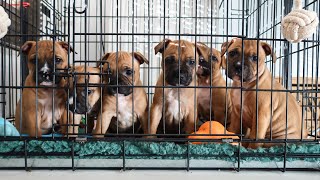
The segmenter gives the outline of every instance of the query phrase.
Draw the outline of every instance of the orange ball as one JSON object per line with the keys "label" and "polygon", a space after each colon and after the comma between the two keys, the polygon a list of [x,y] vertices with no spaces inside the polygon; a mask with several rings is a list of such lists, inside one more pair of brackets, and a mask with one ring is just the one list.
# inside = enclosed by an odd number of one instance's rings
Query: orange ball
{"label": "orange ball", "polygon": [[[200,126],[199,130],[191,134],[225,134],[234,135],[234,133],[227,131],[224,126],[220,123],[216,121],[208,121],[206,122]],[[219,139],[226,138],[239,139],[239,137],[237,136],[190,136],[187,138],[192,139]],[[199,144],[206,143],[208,142],[192,142],[192,144]],[[238,143],[230,143],[235,145]],[[210,124],[211,126],[211,133],[210,130]]]}

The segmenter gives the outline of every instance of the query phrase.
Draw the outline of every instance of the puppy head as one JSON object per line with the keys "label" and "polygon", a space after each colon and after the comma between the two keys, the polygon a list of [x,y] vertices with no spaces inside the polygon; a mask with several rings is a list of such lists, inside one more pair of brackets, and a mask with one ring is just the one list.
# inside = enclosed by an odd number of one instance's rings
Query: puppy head
{"label": "puppy head", "polygon": [[98,68],[89,67],[81,66],[74,66],[76,67],[72,67],[72,71],[75,75],[73,77],[69,77],[68,80],[69,82],[68,87],[70,96],[69,97],[69,110],[74,112],[78,114],[82,114],[89,113],[95,104],[96,104],[100,97],[100,87],[93,87],[92,85],[98,84],[102,83],[100,81],[100,69]]}
{"label": "puppy head", "polygon": [[132,94],[133,90],[132,86],[138,84],[140,81],[140,65],[144,63],[148,64],[149,62],[141,53],[137,52],[130,53],[128,52],[123,52],[119,51],[119,52],[106,53],[102,58],[102,62],[106,62],[103,66],[103,71],[105,72],[109,71],[104,80],[108,79],[110,86],[107,87],[107,93],[111,95],[117,94],[122,94],[126,96]]}
{"label": "puppy head", "polygon": [[214,48],[210,49],[209,47],[202,43],[201,43],[206,49],[206,54],[204,57],[200,56],[198,68],[197,69],[197,73],[198,77],[209,77],[212,75],[219,74],[222,72],[220,72],[222,65],[222,60],[224,57],[223,55],[221,58],[221,53],[215,49]]}
{"label": "puppy head", "polygon": [[[31,41],[27,41],[21,48],[22,53],[27,55],[28,62],[29,74],[33,76],[34,83],[38,79],[38,85],[51,86],[58,83],[62,80],[61,76],[55,76],[55,82],[53,82],[55,72],[62,72],[67,69],[68,61],[68,53],[73,51],[72,47],[67,44],[69,43],[63,42],[58,42],[56,41],[53,46],[53,41],[48,40],[38,41],[39,42]],[[54,73],[54,69],[56,70]]]}
{"label": "puppy head", "polygon": [[[270,45],[264,42],[260,41],[259,40],[259,44],[256,40],[243,40],[243,51],[242,48],[242,39],[237,38],[222,44],[222,57],[225,53],[227,57],[226,60],[223,60],[222,65],[225,69],[227,66],[227,70],[226,72],[229,78],[240,82],[242,77],[244,82],[250,82],[254,80],[258,77],[264,72],[265,68],[265,60],[266,56],[271,55],[273,56],[273,62],[277,61],[276,60],[275,54],[272,49]],[[244,54],[244,61],[242,65],[242,51]],[[259,49],[259,53],[258,54],[257,49]],[[228,62],[228,66],[227,65]]]}
{"label": "puppy head", "polygon": [[193,43],[183,40],[175,40],[173,41],[169,39],[166,39],[161,42],[155,47],[155,54],[162,53],[162,61],[161,65],[165,76],[165,80],[169,85],[176,86],[189,86],[194,79],[195,69],[198,64],[199,60],[199,53],[202,57],[204,53],[205,55],[206,48],[199,45],[197,46]]}

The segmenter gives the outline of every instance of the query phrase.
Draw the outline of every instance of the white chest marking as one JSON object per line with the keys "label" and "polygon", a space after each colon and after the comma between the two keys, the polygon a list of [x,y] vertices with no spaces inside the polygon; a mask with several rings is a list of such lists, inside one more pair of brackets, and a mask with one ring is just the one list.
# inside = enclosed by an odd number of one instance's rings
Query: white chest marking
{"label": "white chest marking", "polygon": [[[53,104],[51,95],[48,95],[48,97],[44,99],[39,99],[38,102],[42,105],[41,118],[41,129],[43,129],[45,131],[51,128],[52,128],[52,124],[55,124],[61,119],[63,110],[59,105],[61,103],[61,99],[57,98],[55,98],[54,104]],[[54,105],[54,110],[53,108]]]}
{"label": "white chest marking", "polygon": [[[185,111],[184,105],[181,94],[180,97],[180,104],[179,102],[178,95],[178,91],[176,90],[169,90],[169,91],[166,96],[167,109],[166,110],[166,117],[172,117],[174,122],[172,123],[177,124],[184,118]],[[170,121],[172,120],[167,119]]]}
{"label": "white chest marking", "polygon": [[137,116],[135,112],[133,111],[132,110],[132,103],[127,103],[133,100],[130,98],[128,98],[122,95],[119,95],[118,98],[118,115],[119,127],[121,128],[125,128],[132,127],[133,125],[137,120]]}

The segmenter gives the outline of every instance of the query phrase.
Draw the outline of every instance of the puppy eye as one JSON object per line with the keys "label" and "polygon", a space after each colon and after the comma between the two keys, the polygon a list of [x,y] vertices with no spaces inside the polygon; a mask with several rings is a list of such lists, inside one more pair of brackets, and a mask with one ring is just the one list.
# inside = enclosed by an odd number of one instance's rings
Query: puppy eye
{"label": "puppy eye", "polygon": [[237,55],[237,51],[230,51],[229,53],[228,51],[228,56],[233,57]]}
{"label": "puppy eye", "polygon": [[194,65],[195,64],[195,60],[193,59],[191,59],[188,61],[189,65]]}
{"label": "puppy eye", "polygon": [[88,96],[89,95],[93,92],[93,91],[89,89],[87,91]]}
{"label": "puppy eye", "polygon": [[62,60],[62,59],[57,57],[55,59],[55,63],[58,64],[63,61]]}
{"label": "puppy eye", "polygon": [[254,61],[258,61],[258,56],[251,56],[251,60]]}
{"label": "puppy eye", "polygon": [[205,61],[204,57],[200,57],[199,62],[202,63]]}
{"label": "puppy eye", "polygon": [[30,61],[34,64],[38,63],[37,62],[37,59],[35,58]]}
{"label": "puppy eye", "polygon": [[127,73],[125,74],[129,76],[133,74],[133,71],[131,69],[127,69],[125,73]]}
{"label": "puppy eye", "polygon": [[211,56],[211,60],[213,61],[217,61],[217,57],[215,56]]}
{"label": "puppy eye", "polygon": [[165,63],[170,64],[174,63],[175,62],[175,58],[173,57],[169,57],[165,59]]}

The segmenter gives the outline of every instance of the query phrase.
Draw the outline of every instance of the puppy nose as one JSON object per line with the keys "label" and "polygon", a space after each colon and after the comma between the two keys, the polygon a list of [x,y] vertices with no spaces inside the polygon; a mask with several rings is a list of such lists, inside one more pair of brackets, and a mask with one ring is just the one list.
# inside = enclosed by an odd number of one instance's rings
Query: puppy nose
{"label": "puppy nose", "polygon": [[240,61],[239,61],[235,63],[235,67],[237,70],[241,70],[242,69],[242,65]]}
{"label": "puppy nose", "polygon": [[183,82],[187,81],[187,76],[185,75],[181,75],[180,77],[180,81]]}

